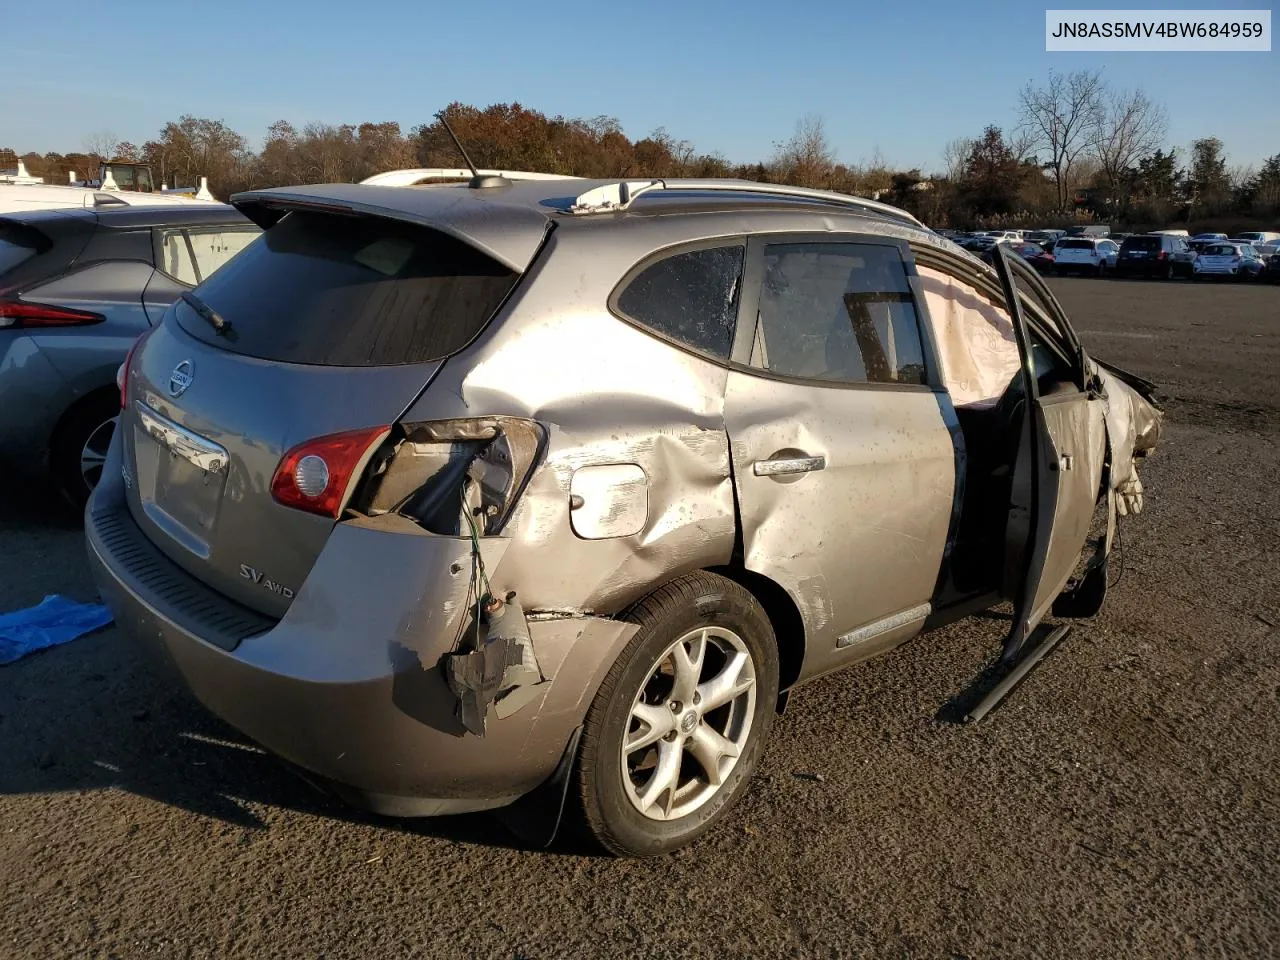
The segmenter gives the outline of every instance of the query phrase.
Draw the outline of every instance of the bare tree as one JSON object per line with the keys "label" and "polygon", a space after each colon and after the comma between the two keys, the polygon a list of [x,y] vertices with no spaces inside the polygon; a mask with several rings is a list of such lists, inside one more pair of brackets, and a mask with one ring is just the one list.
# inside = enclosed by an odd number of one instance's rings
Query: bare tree
{"label": "bare tree", "polygon": [[1008,141],[1009,148],[1020,163],[1025,162],[1032,162],[1036,161],[1035,150],[1035,138],[1028,129],[1022,128],[1011,131]]}
{"label": "bare tree", "polygon": [[1079,157],[1093,146],[1099,122],[1099,116],[1104,109],[1105,89],[1101,71],[1080,70],[1067,75],[1051,72],[1046,86],[1038,87],[1031,81],[1020,92],[1020,129],[1028,134],[1030,147],[1045,157],[1044,168],[1050,172],[1056,186],[1059,209],[1065,210],[1070,194],[1072,169]]}
{"label": "bare tree", "polygon": [[822,187],[827,180],[835,163],[835,152],[827,137],[823,118],[816,114],[808,114],[799,121],[791,138],[784,142],[775,144],[775,152],[772,163],[784,181],[798,185],[810,187]]}
{"label": "bare tree", "polygon": [[101,129],[83,137],[82,146],[87,154],[95,155],[104,160],[112,160],[119,142],[118,138],[112,131]]}
{"label": "bare tree", "polygon": [[1131,91],[1117,91],[1108,96],[1098,116],[1098,125],[1094,135],[1094,154],[1109,186],[1112,202],[1119,205],[1125,192],[1125,185],[1138,160],[1153,153],[1162,146],[1167,132],[1168,120],[1164,107],[1151,100],[1140,87]]}
{"label": "bare tree", "polygon": [[944,147],[942,156],[945,175],[951,182],[958,182],[966,173],[975,142],[972,138],[962,137],[949,141]]}

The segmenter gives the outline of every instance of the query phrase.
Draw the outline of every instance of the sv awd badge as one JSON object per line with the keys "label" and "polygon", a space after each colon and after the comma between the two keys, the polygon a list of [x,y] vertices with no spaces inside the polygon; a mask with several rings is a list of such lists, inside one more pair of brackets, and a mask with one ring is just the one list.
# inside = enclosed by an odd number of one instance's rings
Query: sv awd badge
{"label": "sv awd badge", "polygon": [[240,576],[262,586],[266,589],[287,599],[293,599],[294,591],[271,579],[264,576],[261,571],[244,564],[239,564]]}

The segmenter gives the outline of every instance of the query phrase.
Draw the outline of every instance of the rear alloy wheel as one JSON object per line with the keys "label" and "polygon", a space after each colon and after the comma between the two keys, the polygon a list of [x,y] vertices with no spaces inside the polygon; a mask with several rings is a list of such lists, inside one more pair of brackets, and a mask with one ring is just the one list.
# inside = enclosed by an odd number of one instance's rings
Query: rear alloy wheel
{"label": "rear alloy wheel", "polygon": [[626,616],[641,627],[604,680],[587,717],[578,768],[578,789],[588,829],[605,848],[618,855],[641,856],[664,853],[688,843],[711,827],[740,795],[758,763],[776,705],[778,685],[778,656],[769,619],[749,592],[733,581],[702,571],[673,582],[639,603]]}
{"label": "rear alloy wheel", "polygon": [[108,450],[119,416],[119,401],[114,397],[106,396],[74,408],[65,415],[51,443],[50,466],[54,481],[65,498],[77,509],[83,508],[90,494],[101,478]]}

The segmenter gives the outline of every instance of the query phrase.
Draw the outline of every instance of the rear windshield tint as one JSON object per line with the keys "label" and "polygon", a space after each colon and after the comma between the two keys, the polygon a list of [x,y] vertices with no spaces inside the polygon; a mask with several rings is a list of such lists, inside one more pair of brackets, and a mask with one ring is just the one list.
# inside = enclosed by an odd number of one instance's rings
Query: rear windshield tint
{"label": "rear windshield tint", "polygon": [[38,232],[16,224],[0,224],[0,277],[39,254],[48,244]]}
{"label": "rear windshield tint", "polygon": [[176,310],[177,321],[186,332],[216,347],[253,357],[291,363],[342,366],[394,365],[441,359],[464,347],[484,326],[513,287],[519,276],[458,240],[436,231],[385,219],[293,212],[198,287],[194,293],[231,326],[230,335],[221,335],[182,300]]}
{"label": "rear windshield tint", "polygon": [[1147,251],[1160,250],[1162,241],[1160,237],[1150,236],[1137,236],[1126,238],[1123,242],[1122,247],[1126,250],[1143,250]]}
{"label": "rear windshield tint", "polygon": [[1094,249],[1094,241],[1090,240],[1072,239],[1061,240],[1057,245],[1057,249],[1083,249],[1090,250]]}

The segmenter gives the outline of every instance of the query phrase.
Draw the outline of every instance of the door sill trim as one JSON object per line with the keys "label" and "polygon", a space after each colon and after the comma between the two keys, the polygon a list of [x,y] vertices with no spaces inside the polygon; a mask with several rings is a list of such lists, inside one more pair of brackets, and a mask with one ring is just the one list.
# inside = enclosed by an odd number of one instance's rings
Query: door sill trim
{"label": "door sill trim", "polygon": [[836,649],[846,649],[857,646],[885,633],[908,625],[917,621],[925,621],[932,611],[932,603],[926,602],[898,612],[839,636],[836,641]]}

